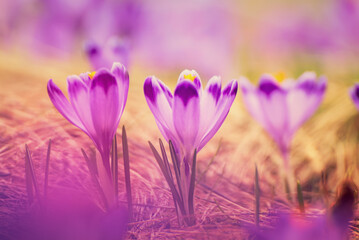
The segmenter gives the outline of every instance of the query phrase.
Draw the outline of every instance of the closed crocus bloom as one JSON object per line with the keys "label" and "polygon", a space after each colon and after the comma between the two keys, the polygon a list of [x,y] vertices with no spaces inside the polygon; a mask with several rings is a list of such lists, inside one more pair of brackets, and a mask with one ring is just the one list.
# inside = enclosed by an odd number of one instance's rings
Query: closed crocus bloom
{"label": "closed crocus bloom", "polygon": [[97,163],[100,181],[105,191],[109,192],[111,187],[110,154],[111,143],[113,139],[126,103],[129,85],[129,76],[127,71],[124,66],[118,63],[114,63],[110,71],[104,68],[92,73],[83,73],[78,76],[72,75],[67,78],[68,87],[69,101],[67,99],[59,88],[53,82],[50,78],[47,87],[49,97],[56,108],[66,119],[86,133],[93,141],[101,155],[102,161]]}
{"label": "closed crocus bloom", "polygon": [[325,77],[321,77],[317,80],[316,74],[311,72],[305,72],[296,81],[289,79],[284,80],[282,84],[278,83],[274,77],[270,75],[263,75],[260,80],[258,87],[254,87],[247,79],[242,78],[240,82],[245,105],[250,114],[258,121],[277,143],[284,159],[286,167],[288,167],[288,158],[290,142],[294,134],[301,125],[309,118],[310,118],[319,106],[323,98],[326,89],[327,81]]}
{"label": "closed crocus bloom", "polygon": [[350,97],[351,97],[353,102],[358,110],[359,110],[359,83],[357,83],[352,87],[350,88],[349,93]]}
{"label": "closed crocus bloom", "polygon": [[221,88],[221,80],[218,76],[212,77],[208,82],[204,90],[199,75],[194,71],[184,70],[180,75],[173,95],[167,86],[161,81],[153,76],[146,79],[144,85],[144,93],[148,104],[154,116],[159,129],[167,141],[171,140],[179,156],[187,178],[188,178],[194,150],[200,151],[205,145],[216,133],[225,119],[236,96],[238,85],[236,80],[232,81],[225,86],[223,90]]}

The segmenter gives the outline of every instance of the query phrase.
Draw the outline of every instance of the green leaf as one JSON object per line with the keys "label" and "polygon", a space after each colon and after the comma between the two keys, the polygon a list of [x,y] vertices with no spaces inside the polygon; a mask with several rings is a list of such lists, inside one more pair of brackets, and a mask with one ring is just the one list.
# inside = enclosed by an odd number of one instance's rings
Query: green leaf
{"label": "green leaf", "polygon": [[51,146],[52,141],[53,140],[49,139],[47,151],[46,162],[45,171],[44,188],[44,194],[45,198],[47,196],[48,184],[49,165],[50,160]]}
{"label": "green leaf", "polygon": [[133,212],[132,193],[131,187],[130,174],[129,152],[128,147],[127,135],[126,133],[125,126],[123,126],[122,131],[122,138],[123,154],[124,166],[125,178],[126,190],[128,206],[129,221],[131,221]]}
{"label": "green leaf", "polygon": [[299,180],[297,180],[297,196],[298,200],[299,208],[301,212],[301,213],[305,213],[305,209],[303,195],[301,185]]}
{"label": "green leaf", "polygon": [[26,153],[25,154],[25,171],[26,187],[28,199],[30,206],[33,203],[34,199],[33,186],[31,174],[29,165],[28,160]]}
{"label": "green leaf", "polygon": [[169,145],[171,157],[176,178],[178,187],[179,189],[179,194],[181,198],[181,202],[186,201],[183,198],[183,193],[182,189],[183,187],[181,185],[182,183],[180,175],[180,167],[178,163],[178,158],[174,148],[173,144],[171,140],[169,140]]}
{"label": "green leaf", "polygon": [[97,175],[96,169],[96,164],[95,159],[90,160],[87,155],[85,151],[81,148],[81,150],[86,162],[89,169],[90,174],[93,181],[100,194],[100,196],[103,202],[106,209],[108,209],[109,206],[108,205],[107,199],[103,190],[99,182]]}
{"label": "green leaf", "polygon": [[111,168],[113,183],[114,190],[116,201],[116,206],[118,203],[118,162],[117,143],[117,138],[115,133],[115,135],[112,144],[112,151],[111,164]]}
{"label": "green leaf", "polygon": [[175,198],[176,203],[177,202],[182,214],[185,214],[184,206],[182,198],[182,196],[178,193],[174,183],[171,179],[168,172],[167,171],[163,162],[163,161],[158,152],[150,141],[148,142],[156,160],[159,165],[162,172],[169,186],[171,191],[173,194]]}
{"label": "green leaf", "polygon": [[259,226],[260,218],[259,219],[260,207],[260,192],[259,181],[257,165],[255,165],[255,190],[254,188],[255,196],[255,218],[256,226]]}
{"label": "green leaf", "polygon": [[284,185],[285,183],[285,189],[288,201],[291,203],[292,203],[293,199],[292,201],[291,191],[290,193],[290,188],[288,180],[288,177],[285,177],[284,182],[285,180]]}
{"label": "green leaf", "polygon": [[33,188],[34,186],[36,196],[41,206],[41,200],[38,185],[36,177],[34,170],[33,163],[32,159],[31,154],[27,145],[26,143],[25,145],[25,152],[26,156],[25,158],[27,162],[28,166],[28,171],[31,177],[32,183]]}
{"label": "green leaf", "polygon": [[189,190],[188,203],[190,215],[193,215],[194,213],[194,191],[195,187],[196,169],[196,163],[197,149],[195,149],[193,156],[192,166],[190,184]]}

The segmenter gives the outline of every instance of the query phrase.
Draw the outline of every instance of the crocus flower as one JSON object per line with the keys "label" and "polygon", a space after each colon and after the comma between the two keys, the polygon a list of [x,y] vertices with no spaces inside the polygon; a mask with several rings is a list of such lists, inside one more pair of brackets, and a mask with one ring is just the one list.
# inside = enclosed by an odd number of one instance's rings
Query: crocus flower
{"label": "crocus flower", "polygon": [[243,78],[240,83],[243,95],[245,105],[250,114],[258,121],[277,143],[284,159],[286,167],[288,167],[288,161],[289,145],[294,134],[297,130],[316,110],[322,101],[326,88],[327,82],[325,77],[320,77],[318,81],[315,73],[310,72],[306,72],[296,81],[290,79],[286,79],[281,86],[272,75],[263,75],[260,80],[258,87],[254,87],[247,79]]}
{"label": "crocus flower", "polygon": [[359,110],[359,83],[357,83],[352,87],[350,88],[349,93],[350,96],[357,109]]}
{"label": "crocus flower", "polygon": [[93,42],[86,45],[85,50],[88,58],[90,62],[93,69],[98,69],[104,67],[110,68],[114,61],[115,62],[119,61],[128,68],[129,56],[129,42],[125,40],[120,40],[119,38],[113,37],[108,40],[105,44],[98,44]]}
{"label": "crocus flower", "polygon": [[114,63],[110,71],[104,68],[92,73],[85,73],[78,75],[72,75],[67,78],[70,103],[60,89],[53,83],[52,79],[50,79],[47,86],[49,97],[56,108],[66,119],[86,133],[92,140],[100,153],[102,160],[102,164],[97,163],[98,166],[99,178],[106,192],[112,186],[111,181],[110,160],[110,152],[111,144],[117,128],[126,103],[129,85],[129,76],[127,71],[124,66],[118,63]]}
{"label": "crocus flower", "polygon": [[202,89],[202,84],[199,75],[194,71],[184,70],[180,75],[173,95],[167,86],[161,81],[153,76],[146,79],[144,85],[144,93],[148,104],[154,116],[159,129],[164,137],[167,141],[171,140],[181,160],[185,171],[186,177],[190,176],[189,172],[194,150],[200,151],[205,145],[215,134],[221,126],[227,115],[233,102],[237,92],[238,84],[236,80],[230,82],[221,91],[221,81],[220,77],[215,76],[210,79],[205,89]]}

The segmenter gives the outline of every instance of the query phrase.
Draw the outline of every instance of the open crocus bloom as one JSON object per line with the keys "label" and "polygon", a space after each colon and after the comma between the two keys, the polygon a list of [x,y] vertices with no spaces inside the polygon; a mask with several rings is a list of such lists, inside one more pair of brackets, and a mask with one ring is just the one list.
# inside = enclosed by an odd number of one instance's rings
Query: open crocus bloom
{"label": "open crocus bloom", "polygon": [[237,93],[238,83],[234,80],[227,84],[223,90],[221,90],[221,79],[215,76],[210,79],[204,90],[202,88],[202,84],[199,75],[194,71],[184,70],[180,75],[173,95],[167,86],[161,81],[153,76],[146,79],[144,85],[144,93],[148,104],[155,118],[157,124],[161,132],[167,141],[171,140],[183,164],[186,176],[188,177],[194,150],[200,151],[219,129],[226,117]]}
{"label": "open crocus bloom", "polygon": [[305,72],[295,81],[291,79],[287,79],[281,84],[277,83],[274,77],[270,75],[263,75],[260,80],[257,88],[252,85],[247,79],[242,78],[240,82],[245,105],[250,113],[265,129],[277,143],[285,161],[286,166],[288,166],[288,160],[289,146],[292,138],[297,129],[314,113],[319,106],[322,100],[326,89],[327,81],[325,77],[320,77],[318,81],[315,73],[309,72]]}
{"label": "open crocus bloom", "polygon": [[99,177],[102,185],[106,185],[107,180],[111,180],[110,161],[110,152],[111,144],[117,128],[126,103],[129,85],[129,76],[127,71],[124,66],[118,63],[114,63],[110,71],[104,68],[92,73],[83,73],[78,76],[72,75],[67,78],[70,103],[60,89],[53,83],[52,79],[50,79],[47,86],[48,94],[52,102],[57,109],[66,119],[86,133],[93,141],[101,156],[103,164],[97,164],[99,167]]}
{"label": "open crocus bloom", "polygon": [[98,69],[103,67],[110,68],[113,62],[119,61],[128,68],[129,60],[129,51],[130,49],[129,42],[124,39],[119,39],[115,37],[111,37],[106,43],[102,44],[98,44],[94,42],[89,42],[85,47],[85,51],[89,61],[93,69]]}
{"label": "open crocus bloom", "polygon": [[349,93],[349,94],[357,109],[359,110],[359,83],[357,83],[352,87],[350,88]]}

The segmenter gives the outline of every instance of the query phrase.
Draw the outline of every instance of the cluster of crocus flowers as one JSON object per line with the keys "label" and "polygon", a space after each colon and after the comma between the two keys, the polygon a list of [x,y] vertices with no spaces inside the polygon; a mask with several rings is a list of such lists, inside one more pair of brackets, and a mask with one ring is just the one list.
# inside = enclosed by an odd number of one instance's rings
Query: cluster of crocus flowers
{"label": "cluster of crocus flowers", "polygon": [[93,141],[101,156],[102,161],[97,161],[98,179],[108,202],[111,206],[115,200],[114,190],[112,180],[112,175],[110,167],[110,150],[113,139],[126,103],[129,85],[129,76],[127,71],[124,66],[118,63],[114,63],[111,70],[103,68],[96,72],[79,74],[79,76],[73,75],[67,78],[69,101],[58,87],[53,82],[51,78],[47,86],[49,97],[56,108],[66,119],[86,133]]}
{"label": "cluster of crocus flowers", "polygon": [[327,85],[327,81],[325,77],[321,77],[317,80],[316,74],[312,72],[305,72],[296,81],[292,79],[285,79],[281,85],[273,75],[263,75],[259,82],[258,87],[254,87],[247,79],[243,78],[240,83],[243,95],[245,105],[249,112],[262,126],[271,136],[277,144],[284,159],[285,165],[288,169],[288,159],[290,144],[294,134],[305,121],[310,118],[319,106],[323,98]]}
{"label": "cluster of crocus flowers", "polygon": [[[220,77],[214,76],[208,82],[204,90],[199,75],[194,71],[184,70],[180,75],[173,95],[163,82],[153,76],[146,79],[144,85],[144,93],[148,104],[154,116],[159,129],[166,140],[171,141],[178,156],[181,182],[179,187],[184,199],[187,199],[192,175],[192,162],[194,153],[200,151],[219,129],[226,117],[235,98],[237,92],[238,84],[236,80],[231,81],[222,89]],[[190,206],[185,206],[187,214]]]}

